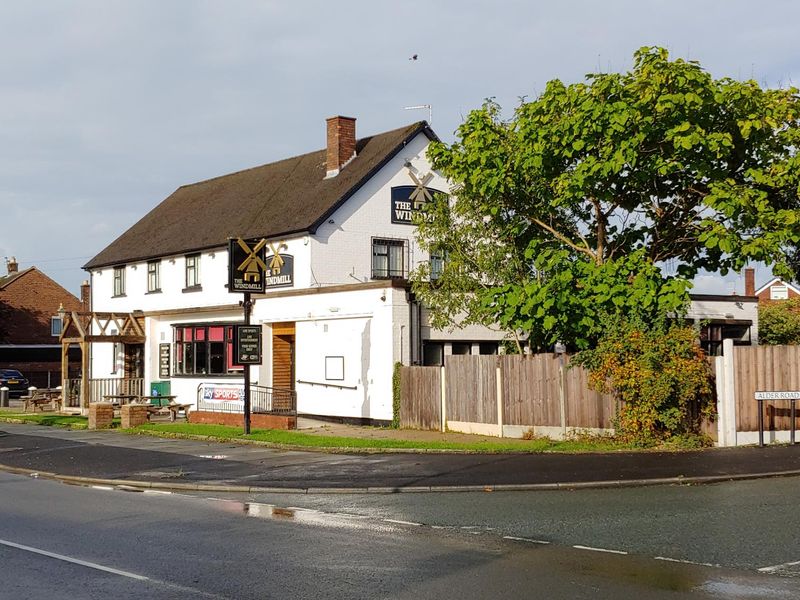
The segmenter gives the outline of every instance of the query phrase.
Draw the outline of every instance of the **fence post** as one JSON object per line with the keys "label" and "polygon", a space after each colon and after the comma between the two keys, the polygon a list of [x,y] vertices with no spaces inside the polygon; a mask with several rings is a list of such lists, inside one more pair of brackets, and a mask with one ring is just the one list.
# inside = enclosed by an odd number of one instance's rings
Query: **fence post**
{"label": "fence post", "polygon": [[563,353],[558,353],[559,361],[559,392],[560,416],[562,435],[562,439],[566,439],[567,437],[566,405],[565,392],[565,380],[564,357]]}
{"label": "fence post", "polygon": [[497,416],[499,433],[498,434],[499,437],[504,437],[503,428],[504,415],[503,414],[504,401],[502,391],[503,388],[502,383],[502,371],[498,360],[498,365],[496,368],[496,387],[497,409]]}
{"label": "fence post", "polygon": [[720,425],[723,429],[720,438],[724,446],[737,446],[736,419],[736,397],[734,363],[734,347],[732,339],[725,339],[723,343],[722,370],[718,369],[718,379],[723,379],[721,391],[718,383],[718,411],[720,418]]}
{"label": "fence post", "polygon": [[441,412],[440,410],[441,418],[441,422],[440,429],[443,433],[446,431],[447,423],[446,404],[447,406],[446,395],[446,381],[445,368],[443,364],[441,367],[440,374]]}

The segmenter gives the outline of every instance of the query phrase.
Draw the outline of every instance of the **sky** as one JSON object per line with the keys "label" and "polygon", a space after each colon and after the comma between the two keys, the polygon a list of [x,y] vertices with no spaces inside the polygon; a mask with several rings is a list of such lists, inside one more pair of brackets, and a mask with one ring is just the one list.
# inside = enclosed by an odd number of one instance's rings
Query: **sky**
{"label": "sky", "polygon": [[[428,110],[403,110],[406,106],[431,104],[433,129],[447,143],[466,114],[492,96],[509,115],[522,97],[534,98],[551,78],[575,83],[591,72],[628,71],[634,50],[647,44],[667,47],[673,56],[697,60],[716,77],[752,78],[770,87],[800,84],[800,53],[796,52],[800,3],[789,1],[692,0],[616,1],[442,1],[362,2],[234,0],[2,0],[0,14],[0,257],[16,257],[22,269],[35,265],[76,295],[87,274],[80,267],[181,185],[322,148],[325,144],[325,117],[341,114],[357,118],[357,136],[366,136],[428,118]],[[705,274],[696,280],[695,293],[743,293],[743,277]],[[757,286],[770,275],[759,268]]]}

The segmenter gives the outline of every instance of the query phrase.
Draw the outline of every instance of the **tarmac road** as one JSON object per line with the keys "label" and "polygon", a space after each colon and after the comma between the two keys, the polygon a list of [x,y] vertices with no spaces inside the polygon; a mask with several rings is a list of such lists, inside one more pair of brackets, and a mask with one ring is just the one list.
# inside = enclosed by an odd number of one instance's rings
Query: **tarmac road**
{"label": "tarmac road", "polygon": [[493,454],[489,455],[392,453],[388,454],[335,454],[278,450],[255,446],[134,436],[105,431],[74,431],[37,426],[2,424],[0,428],[0,463],[9,466],[80,476],[162,482],[207,483],[284,488],[359,488],[378,487],[396,489],[471,486],[491,486],[620,481],[632,482],[651,478],[756,475],[778,471],[800,473],[800,446],[718,449],[695,452],[656,452],[589,454]]}
{"label": "tarmac road", "polygon": [[[489,534],[432,528],[342,514],[326,514],[294,508],[152,493],[136,493],[74,486],[0,473],[0,563],[4,567],[0,597],[14,600],[96,598],[239,598],[518,598],[523,597],[584,599],[737,598],[796,599],[800,581],[771,575],[654,560],[650,558],[505,539]],[[448,494],[450,499],[474,494]]]}

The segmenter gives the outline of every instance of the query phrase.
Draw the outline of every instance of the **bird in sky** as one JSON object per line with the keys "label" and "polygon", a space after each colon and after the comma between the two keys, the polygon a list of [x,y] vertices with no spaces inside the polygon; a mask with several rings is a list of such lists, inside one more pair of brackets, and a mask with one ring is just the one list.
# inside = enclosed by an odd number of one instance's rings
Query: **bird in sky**
{"label": "bird in sky", "polygon": [[408,60],[416,61],[418,58],[418,54],[413,54]]}

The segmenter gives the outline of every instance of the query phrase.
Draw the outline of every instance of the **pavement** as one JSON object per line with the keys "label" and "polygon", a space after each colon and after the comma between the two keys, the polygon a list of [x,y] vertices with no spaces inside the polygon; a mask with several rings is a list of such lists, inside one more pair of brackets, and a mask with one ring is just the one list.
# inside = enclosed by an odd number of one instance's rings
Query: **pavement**
{"label": "pavement", "polygon": [[569,488],[711,483],[730,480],[800,475],[800,445],[728,448],[675,452],[620,452],[597,454],[496,454],[394,453],[348,454],[276,449],[250,444],[160,438],[107,431],[70,430],[43,426],[0,423],[0,466],[2,470],[71,482],[167,489],[245,492],[321,492],[382,493],[444,491],[540,490]]}

